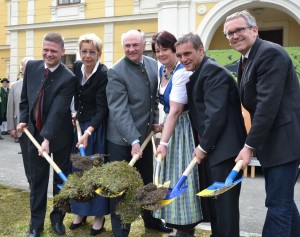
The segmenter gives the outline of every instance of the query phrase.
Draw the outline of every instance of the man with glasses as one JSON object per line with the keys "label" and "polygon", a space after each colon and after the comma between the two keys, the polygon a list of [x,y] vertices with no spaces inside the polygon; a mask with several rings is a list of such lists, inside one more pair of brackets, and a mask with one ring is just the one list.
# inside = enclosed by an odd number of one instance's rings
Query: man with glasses
{"label": "man with glasses", "polygon": [[[187,71],[193,71],[189,81],[186,85],[187,91],[189,109],[192,125],[195,131],[198,145],[194,150],[193,155],[202,166],[206,180],[210,184],[216,181],[224,181],[234,166],[236,156],[242,147],[246,136],[246,131],[242,115],[237,85],[230,72],[210,58],[206,56],[203,44],[199,36],[193,33],[189,33],[179,38],[175,45],[176,51],[176,55]],[[241,184],[238,185],[215,199],[209,199],[209,209],[211,217],[211,225],[212,233],[211,237],[240,237],[239,224],[239,199]],[[237,179],[241,177],[243,173],[239,172]]]}
{"label": "man with glasses", "polygon": [[[251,116],[252,125],[247,137],[243,148],[235,160],[244,160],[243,169],[249,164],[254,150],[263,169],[265,180],[266,199],[265,204],[268,209],[262,233],[263,237],[279,237],[286,236],[293,237],[300,236],[300,218],[298,210],[294,200],[294,188],[298,175],[298,169],[300,162],[300,152],[299,148],[300,136],[300,93],[298,80],[295,69],[289,56],[281,46],[258,38],[258,29],[255,18],[246,11],[241,11],[228,16],[224,25],[224,32],[229,41],[230,45],[237,51],[241,53],[240,65],[238,73],[238,81],[241,100],[243,105],[249,112]],[[242,71],[242,62],[247,57],[247,61]]]}

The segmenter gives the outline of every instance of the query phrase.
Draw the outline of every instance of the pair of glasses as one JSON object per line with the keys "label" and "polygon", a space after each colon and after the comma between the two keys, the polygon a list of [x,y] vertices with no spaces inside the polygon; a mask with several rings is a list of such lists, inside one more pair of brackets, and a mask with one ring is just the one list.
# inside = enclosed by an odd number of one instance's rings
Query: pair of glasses
{"label": "pair of glasses", "polygon": [[224,34],[225,35],[227,39],[231,39],[234,35],[235,34],[239,36],[243,33],[244,33],[245,30],[248,29],[252,28],[252,26],[248,26],[246,27],[242,27],[238,28],[234,31],[230,32],[230,31]]}
{"label": "pair of glasses", "polygon": [[90,50],[92,51],[82,50],[81,49],[80,54],[84,56],[88,54],[91,56],[94,56],[99,53],[95,51]]}

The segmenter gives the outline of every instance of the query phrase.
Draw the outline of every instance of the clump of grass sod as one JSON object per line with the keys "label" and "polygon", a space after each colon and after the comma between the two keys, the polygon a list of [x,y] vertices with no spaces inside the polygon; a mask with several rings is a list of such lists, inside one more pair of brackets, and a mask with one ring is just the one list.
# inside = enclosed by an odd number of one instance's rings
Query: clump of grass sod
{"label": "clump of grass sod", "polygon": [[74,154],[71,154],[70,160],[71,160],[73,166],[84,171],[84,170],[88,170],[92,168],[93,167],[98,167],[103,165],[105,161],[105,155],[101,154],[95,154],[91,157],[87,156],[82,156],[78,153]]}

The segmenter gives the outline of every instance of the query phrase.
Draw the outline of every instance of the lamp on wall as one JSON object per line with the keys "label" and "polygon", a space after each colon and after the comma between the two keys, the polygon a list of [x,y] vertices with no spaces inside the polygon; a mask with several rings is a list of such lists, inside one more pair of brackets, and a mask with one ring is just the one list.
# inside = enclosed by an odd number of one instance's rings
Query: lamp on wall
{"label": "lamp on wall", "polygon": [[260,15],[264,13],[265,9],[263,8],[253,8],[252,11],[253,14],[256,15]]}

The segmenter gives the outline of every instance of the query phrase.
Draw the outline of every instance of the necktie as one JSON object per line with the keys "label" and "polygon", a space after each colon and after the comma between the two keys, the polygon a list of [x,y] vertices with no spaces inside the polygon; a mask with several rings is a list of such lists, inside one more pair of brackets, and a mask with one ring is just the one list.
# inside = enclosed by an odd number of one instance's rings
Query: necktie
{"label": "necktie", "polygon": [[247,62],[247,58],[245,56],[242,60],[241,69],[243,73],[244,70]]}
{"label": "necktie", "polygon": [[[39,130],[37,131],[41,131],[42,127],[42,110],[41,112],[42,107],[43,106],[41,106],[44,94],[44,87],[45,89],[44,85],[46,84],[44,84],[39,94],[38,101],[37,110],[36,127]],[[45,81],[46,81],[50,73],[50,69],[48,68],[46,68],[45,71]]]}

